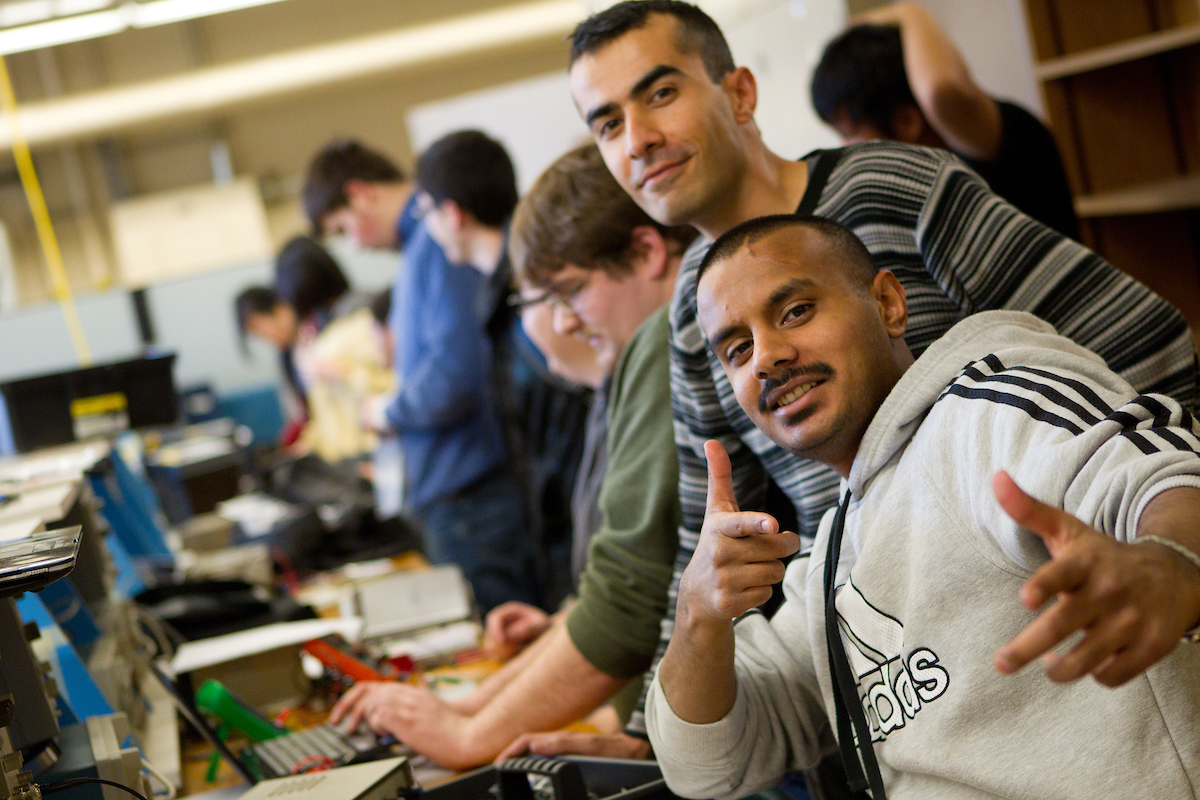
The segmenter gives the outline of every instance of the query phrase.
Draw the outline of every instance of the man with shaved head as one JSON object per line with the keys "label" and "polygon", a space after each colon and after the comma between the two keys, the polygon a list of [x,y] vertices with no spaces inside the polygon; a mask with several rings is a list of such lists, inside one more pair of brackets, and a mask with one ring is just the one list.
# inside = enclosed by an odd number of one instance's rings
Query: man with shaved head
{"label": "man with shaved head", "polygon": [[[728,457],[719,442],[707,441],[708,492],[704,531],[680,584],[674,631],[646,705],[649,733],[669,787],[686,797],[738,798],[777,783],[787,770],[809,768],[838,745],[853,788],[869,788],[874,799],[1098,796],[1192,797],[1200,775],[1200,645],[1200,440],[1191,413],[1167,397],[1138,393],[1092,354],[1025,312],[993,311],[967,317],[915,359],[904,338],[910,308],[895,274],[879,269],[849,231],[827,220],[775,215],[739,225],[717,240],[698,269],[697,314],[707,345],[727,376],[739,406],[776,448],[827,465],[842,481],[844,502],[824,515],[811,553],[784,568],[780,559],[796,552],[800,538],[765,513],[739,510]],[[771,621],[751,612],[782,577],[787,599]],[[1075,753],[1071,770],[1059,769],[1063,752]],[[1046,672],[1020,668],[1041,656]]]}

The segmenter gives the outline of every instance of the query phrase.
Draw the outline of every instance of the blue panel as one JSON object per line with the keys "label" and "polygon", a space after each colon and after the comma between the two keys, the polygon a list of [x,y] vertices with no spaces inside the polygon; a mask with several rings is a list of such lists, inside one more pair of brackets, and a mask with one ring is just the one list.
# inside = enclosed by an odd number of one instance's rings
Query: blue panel
{"label": "blue panel", "polygon": [[[63,642],[54,649],[54,655],[62,682],[59,693],[75,717],[81,720],[96,714],[113,714],[111,707],[100,692],[73,647],[65,641],[65,637],[46,607],[36,595],[26,594],[17,601],[17,607],[23,621],[36,623],[44,637],[48,637],[51,642]],[[72,723],[68,715],[60,720],[60,726]]]}
{"label": "blue panel", "polygon": [[56,622],[76,647],[85,648],[100,637],[101,632],[80,595],[69,581],[61,579],[50,584],[37,594]]}
{"label": "blue panel", "polygon": [[277,442],[285,421],[281,407],[278,389],[274,386],[267,386],[222,394],[218,399],[218,415],[232,418],[240,425],[248,427],[253,432],[253,444],[258,445],[268,445]]}
{"label": "blue panel", "polygon": [[136,568],[133,560],[119,538],[115,536],[106,536],[105,541],[113,560],[117,573],[114,590],[118,597],[130,598],[145,590],[146,586]]}

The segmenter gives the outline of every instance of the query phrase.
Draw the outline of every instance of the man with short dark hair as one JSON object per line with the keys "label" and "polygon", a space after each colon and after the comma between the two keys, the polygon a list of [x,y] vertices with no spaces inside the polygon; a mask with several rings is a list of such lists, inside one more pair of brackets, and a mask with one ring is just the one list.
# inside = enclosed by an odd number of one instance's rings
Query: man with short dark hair
{"label": "man with short dark hair", "polygon": [[[799,162],[786,159],[768,150],[753,119],[758,93],[753,75],[745,66],[717,73],[725,59],[710,55],[721,34],[713,22],[696,23],[697,8],[672,0],[620,3],[583,21],[574,35],[569,80],[574,100],[616,180],[659,223],[695,225],[703,235],[685,257],[671,305],[672,401],[675,411],[683,516],[676,576],[688,565],[703,521],[706,474],[700,443],[715,437],[731,454],[734,493],[745,508],[762,508],[770,476],[796,506],[802,536],[811,539],[822,513],[837,500],[837,477],[828,468],[778,449],[758,430],[739,407],[720,363],[708,352],[695,317],[696,266],[710,241],[741,222],[768,214],[811,212],[843,222],[859,235],[880,266],[895,273],[909,297],[908,345],[918,355],[960,319],[979,310],[1004,308],[1036,312],[1068,336],[1096,351],[1139,390],[1168,393],[1189,407],[1195,402],[1196,370],[1191,335],[1181,315],[1161,299],[1084,248],[1032,220],[997,197],[955,157],[943,151],[878,142],[813,153]],[[664,647],[674,622],[670,610],[663,626]],[[639,734],[636,714],[629,729]]]}
{"label": "man with short dark hair", "polygon": [[[847,488],[840,508],[825,515],[810,555],[781,564],[801,543],[767,514],[739,510],[728,459],[718,441],[705,443],[710,479],[701,541],[680,582],[675,629],[648,699],[648,728],[669,787],[685,796],[738,798],[777,782],[788,769],[807,769],[838,745],[854,788],[869,788],[874,799],[1098,796],[1193,797],[1200,774],[1200,645],[1179,642],[1200,630],[1200,445],[1192,414],[1169,398],[1137,393],[1097,358],[1028,313],[985,311],[959,322],[915,360],[903,338],[910,308],[895,274],[874,268],[869,254],[845,229],[823,220],[782,215],[750,220],[719,237],[698,270],[697,311],[706,342],[727,375],[739,406],[775,447],[833,468]],[[787,600],[770,622],[751,612],[782,576]],[[1041,656],[1046,672],[1018,670]],[[1072,770],[1059,769],[1064,751],[1075,754]]]}
{"label": "man with short dark hair", "polygon": [[510,600],[538,602],[523,556],[511,558],[511,543],[524,540],[527,511],[513,484],[503,429],[492,391],[490,349],[476,303],[482,281],[477,269],[451,265],[420,220],[414,187],[386,157],[354,141],[335,141],[318,152],[310,166],[303,191],[304,205],[314,229],[327,234],[347,234],[359,247],[403,249],[405,263],[394,288],[390,325],[396,337],[395,360],[399,389],[395,397],[382,408],[376,424],[395,431],[400,437],[406,473],[405,507],[422,525],[427,554],[433,562],[453,561],[461,566],[483,611]]}
{"label": "man with short dark hair", "polygon": [[544,359],[523,331],[511,300],[514,288],[512,269],[505,247],[508,224],[518,199],[515,171],[504,145],[479,130],[464,130],[448,134],[430,145],[419,157],[416,170],[417,200],[427,230],[453,263],[469,265],[485,277],[476,302],[488,337],[492,356],[492,394],[500,414],[510,457],[508,470],[516,493],[526,501],[526,531],[510,544],[511,560],[519,557],[527,562],[528,583],[536,588],[540,606],[552,610],[571,590],[569,567],[571,535],[570,498],[578,469],[590,391],[560,381],[546,370]]}
{"label": "man with short dark hair", "polygon": [[1068,237],[1079,239],[1078,224],[1062,160],[1051,134],[1042,122],[1017,104],[993,99],[974,82],[959,52],[928,11],[914,3],[901,1],[855,15],[850,28],[828,43],[812,77],[811,94],[816,113],[848,143],[884,139],[944,148],[957,154],[988,183],[991,189],[1022,211]]}
{"label": "man with short dark hair", "polygon": [[343,233],[361,248],[392,249],[404,244],[397,239],[397,225],[411,196],[413,186],[401,170],[385,156],[354,140],[338,139],[326,144],[311,160],[302,191],[302,204],[316,237]]}

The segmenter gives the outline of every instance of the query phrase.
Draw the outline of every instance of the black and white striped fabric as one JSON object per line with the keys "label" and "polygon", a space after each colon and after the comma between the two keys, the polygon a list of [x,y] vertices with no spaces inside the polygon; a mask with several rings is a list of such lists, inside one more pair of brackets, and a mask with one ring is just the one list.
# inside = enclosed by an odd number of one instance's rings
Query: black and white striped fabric
{"label": "black and white striped fabric", "polygon": [[1200,440],[1196,434],[1196,421],[1192,412],[1168,398],[1142,395],[1115,409],[1084,382],[1049,370],[1020,365],[1007,366],[994,354],[967,365],[958,379],[943,392],[938,402],[949,396],[1006,406],[1020,410],[1034,420],[1066,431],[1076,437],[1100,427],[1115,429],[1113,434],[1128,441],[1144,455],[1175,451],[1200,456]]}
{"label": "black and white striped fabric", "polygon": [[[1158,296],[1081,245],[1032,220],[992,193],[980,178],[949,152],[877,142],[809,155],[810,183],[799,209],[836,220],[852,229],[872,252],[879,267],[896,273],[908,297],[907,343],[916,357],[964,316],[986,309],[1026,310],[1051,323],[1061,334],[1094,351],[1140,392],[1167,394],[1188,408],[1196,408],[1197,370],[1191,335],[1183,316]],[[739,407],[719,362],[706,345],[696,317],[696,271],[710,242],[697,240],[684,257],[671,306],[671,385],[679,459],[683,526],[655,667],[672,633],[679,577],[694,552],[705,511],[707,479],[703,442],[719,438],[732,458],[734,491],[743,509],[761,508],[769,474],[796,506],[802,539],[809,545],[823,513],[837,502],[838,477],[828,468],[784,452],[759,431]],[[644,736],[644,697],[628,726],[629,733]]]}

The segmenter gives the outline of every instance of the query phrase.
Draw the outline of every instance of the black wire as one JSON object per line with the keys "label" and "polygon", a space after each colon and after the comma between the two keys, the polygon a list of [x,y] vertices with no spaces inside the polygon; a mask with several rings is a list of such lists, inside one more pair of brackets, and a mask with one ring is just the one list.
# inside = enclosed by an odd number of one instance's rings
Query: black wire
{"label": "black wire", "polygon": [[148,800],[146,796],[128,786],[108,780],[92,777],[80,777],[40,786],[41,795],[46,795],[72,788],[89,783],[103,784],[124,790],[140,800]]}

